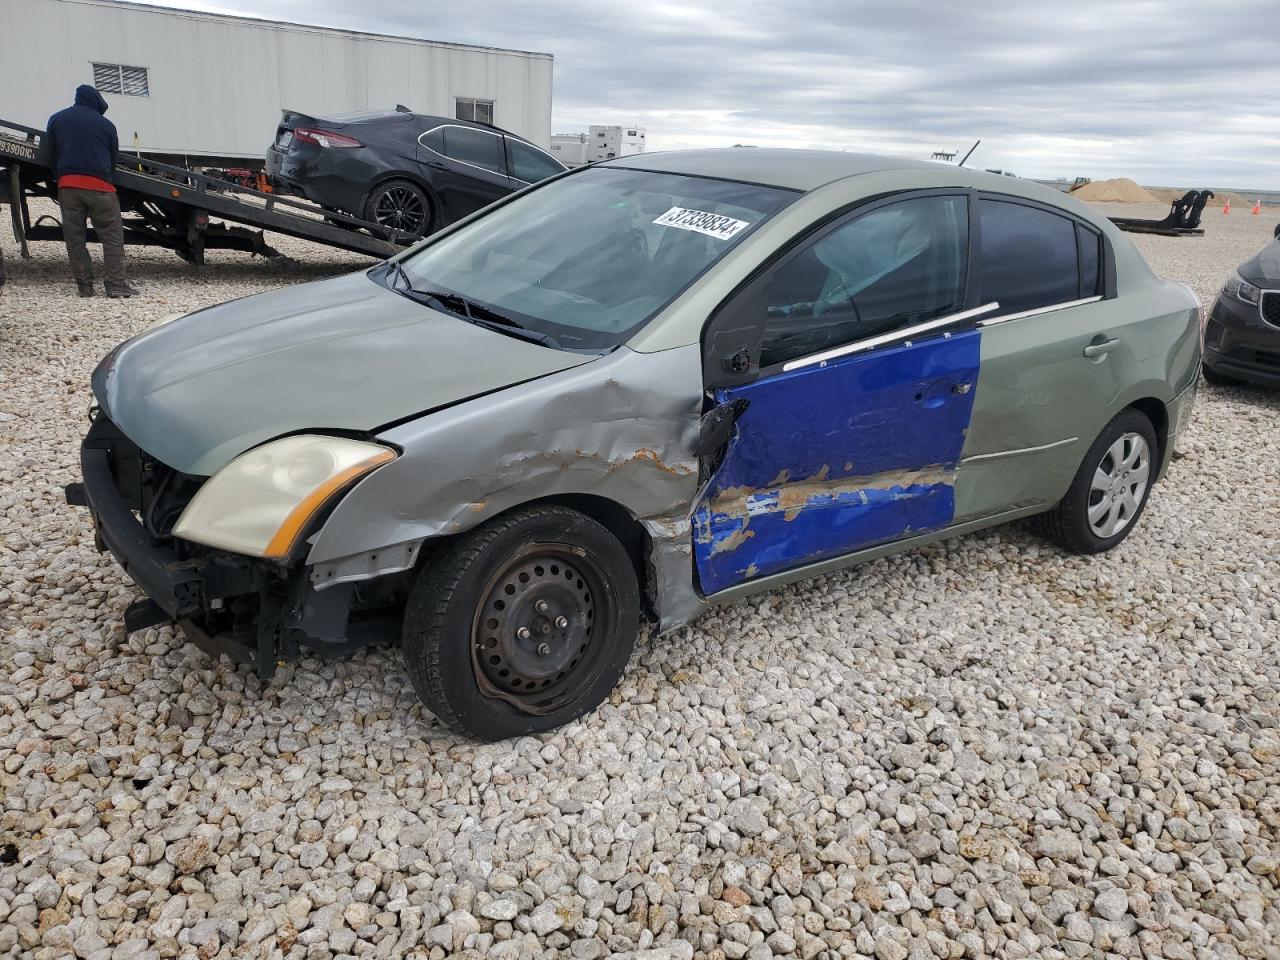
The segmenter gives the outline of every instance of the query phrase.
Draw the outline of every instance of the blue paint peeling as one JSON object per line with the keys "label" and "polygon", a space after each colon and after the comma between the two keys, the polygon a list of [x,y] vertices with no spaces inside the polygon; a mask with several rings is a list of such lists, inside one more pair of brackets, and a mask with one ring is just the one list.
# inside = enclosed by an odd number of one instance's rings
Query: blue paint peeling
{"label": "blue paint peeling", "polygon": [[[906,536],[945,527],[954,519],[954,477],[972,410],[980,356],[980,332],[974,331],[850,356],[715,393],[718,403],[744,397],[750,400],[719,468],[694,513],[694,553],[702,590],[708,595],[749,580]],[[971,384],[966,393],[953,392],[959,383]]]}

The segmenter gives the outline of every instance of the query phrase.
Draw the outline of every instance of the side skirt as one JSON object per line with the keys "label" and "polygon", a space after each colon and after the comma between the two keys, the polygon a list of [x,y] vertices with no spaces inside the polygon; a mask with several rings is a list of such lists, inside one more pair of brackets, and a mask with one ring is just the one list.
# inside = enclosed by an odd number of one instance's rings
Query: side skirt
{"label": "side skirt", "polygon": [[817,576],[909,550],[913,548],[1031,516],[1051,509],[1052,505],[1041,504],[1021,508],[955,525],[918,536],[895,541],[743,583],[707,597],[707,602],[718,604],[732,602],[755,593],[767,591],[803,579]]}

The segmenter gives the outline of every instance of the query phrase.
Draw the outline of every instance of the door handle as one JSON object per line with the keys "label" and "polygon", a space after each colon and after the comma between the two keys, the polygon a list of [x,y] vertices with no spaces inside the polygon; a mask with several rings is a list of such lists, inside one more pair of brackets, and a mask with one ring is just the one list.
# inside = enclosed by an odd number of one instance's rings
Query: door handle
{"label": "door handle", "polygon": [[442,170],[446,170],[447,168],[443,163],[435,161],[428,161],[427,166],[433,169]]}
{"label": "door handle", "polygon": [[1120,340],[1117,338],[1101,339],[1095,338],[1095,341],[1086,346],[1083,351],[1083,356],[1092,359],[1100,359],[1105,357],[1109,353],[1120,345]]}

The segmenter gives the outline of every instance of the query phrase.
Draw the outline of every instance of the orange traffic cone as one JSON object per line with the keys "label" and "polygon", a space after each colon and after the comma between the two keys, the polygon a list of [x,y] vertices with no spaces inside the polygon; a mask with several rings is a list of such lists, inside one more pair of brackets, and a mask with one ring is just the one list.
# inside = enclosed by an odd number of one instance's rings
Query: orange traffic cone
{"label": "orange traffic cone", "polygon": [[1222,211],[1223,215],[1230,215],[1230,203],[1229,198],[1225,203]]}
{"label": "orange traffic cone", "polygon": [[1261,209],[1260,199],[1258,199],[1253,206],[1251,212],[1252,215],[1260,215]]}

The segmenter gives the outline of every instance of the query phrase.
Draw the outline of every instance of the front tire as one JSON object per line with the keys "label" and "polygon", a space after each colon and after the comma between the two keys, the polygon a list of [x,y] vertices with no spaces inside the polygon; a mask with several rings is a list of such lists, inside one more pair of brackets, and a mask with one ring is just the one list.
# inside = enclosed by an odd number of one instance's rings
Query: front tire
{"label": "front tire", "polygon": [[608,529],[577,511],[552,505],[518,510],[496,519],[458,538],[418,574],[405,609],[402,648],[408,673],[423,703],[452,730],[483,742],[550,730],[591,711],[608,696],[621,676],[632,652],[640,617],[638,584],[629,555]]}
{"label": "front tire", "polygon": [[1104,552],[1118,545],[1134,529],[1147,503],[1158,467],[1158,448],[1154,429],[1149,419],[1138,410],[1128,409],[1119,414],[1104,428],[1087,453],[1066,495],[1053,510],[1037,518],[1041,533],[1068,551],[1084,555]]}

